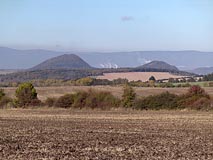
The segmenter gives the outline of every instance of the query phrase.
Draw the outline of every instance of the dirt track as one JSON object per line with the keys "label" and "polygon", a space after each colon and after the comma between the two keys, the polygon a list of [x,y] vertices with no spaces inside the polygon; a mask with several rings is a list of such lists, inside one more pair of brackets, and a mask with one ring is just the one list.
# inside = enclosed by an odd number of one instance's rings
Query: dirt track
{"label": "dirt track", "polygon": [[0,110],[0,155],[1,159],[74,159],[213,159],[213,112],[176,111],[145,111],[141,112],[113,111],[77,111],[53,109],[42,109],[32,110]]}

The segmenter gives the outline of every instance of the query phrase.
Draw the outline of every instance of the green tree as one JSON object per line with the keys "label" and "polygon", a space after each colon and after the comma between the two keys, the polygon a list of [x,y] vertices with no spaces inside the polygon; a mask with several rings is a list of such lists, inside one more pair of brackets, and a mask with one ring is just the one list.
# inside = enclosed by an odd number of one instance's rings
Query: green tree
{"label": "green tree", "polygon": [[15,94],[17,99],[16,98],[16,103],[19,107],[32,105],[36,105],[40,102],[39,101],[37,97],[37,93],[35,88],[34,87],[31,83],[23,83],[19,85],[17,89]]}
{"label": "green tree", "polygon": [[122,99],[122,103],[124,107],[128,108],[133,107],[136,96],[136,94],[133,88],[130,86],[126,84],[124,87],[123,92]]}
{"label": "green tree", "polygon": [[153,76],[152,75],[149,79],[149,81],[156,81],[155,77]]}

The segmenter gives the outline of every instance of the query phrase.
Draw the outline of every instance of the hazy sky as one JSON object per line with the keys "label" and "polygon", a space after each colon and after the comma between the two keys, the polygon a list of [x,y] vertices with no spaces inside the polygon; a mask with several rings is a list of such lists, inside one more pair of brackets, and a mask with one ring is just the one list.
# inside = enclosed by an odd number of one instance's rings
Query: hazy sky
{"label": "hazy sky", "polygon": [[145,50],[190,50],[213,51],[213,0],[0,0],[0,46],[20,48],[41,48],[59,50],[97,51],[122,51]]}

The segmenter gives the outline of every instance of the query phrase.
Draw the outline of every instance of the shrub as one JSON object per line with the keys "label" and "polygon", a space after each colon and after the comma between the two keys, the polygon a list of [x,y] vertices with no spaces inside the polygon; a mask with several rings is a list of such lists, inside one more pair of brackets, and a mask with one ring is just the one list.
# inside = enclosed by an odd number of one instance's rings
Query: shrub
{"label": "shrub", "polygon": [[36,89],[34,87],[31,83],[23,83],[19,85],[17,89],[15,94],[17,99],[15,101],[16,105],[20,107],[27,106],[31,106],[40,105],[40,100],[38,100],[37,95]]}
{"label": "shrub", "polygon": [[100,91],[98,92],[93,90],[89,90],[88,95],[89,95],[87,99],[86,100],[86,107],[93,108],[98,108],[105,109],[115,107],[117,107],[119,102],[118,101],[110,92]]}
{"label": "shrub", "polygon": [[211,103],[210,99],[209,99],[205,97],[202,97],[193,102],[193,104],[191,104],[190,108],[191,106],[191,109],[203,110],[201,109],[210,109],[211,107]]}
{"label": "shrub", "polygon": [[135,107],[138,109],[174,109],[178,107],[177,104],[177,102],[178,96],[174,94],[168,93],[170,92],[164,92],[166,93],[162,93],[158,95],[153,95],[140,99],[138,99],[135,103]]}
{"label": "shrub", "polygon": [[[74,94],[67,94],[58,98],[55,104],[55,106],[64,108],[68,108],[72,107],[77,108],[92,108],[92,109],[96,108],[105,109],[119,106],[119,100],[113,96],[110,92],[107,92],[90,90],[88,91],[79,91]],[[46,102],[46,104],[50,104],[47,106],[51,106],[54,104],[53,99],[47,99]]]}
{"label": "shrub", "polygon": [[206,97],[192,96],[188,96],[184,95],[186,96],[181,96],[181,97],[178,102],[178,103],[179,108],[186,108],[199,110],[204,109],[209,109],[211,106],[211,101],[210,99]]}
{"label": "shrub", "polygon": [[133,107],[136,96],[136,94],[134,90],[131,86],[127,85],[125,85],[123,91],[122,99],[122,103],[123,107],[127,107],[128,108]]}
{"label": "shrub", "polygon": [[86,106],[86,100],[88,97],[88,92],[84,91],[78,91],[78,92],[74,94],[74,100],[73,107],[78,108],[82,108]]}
{"label": "shrub", "polygon": [[203,90],[200,86],[196,85],[193,85],[193,87],[192,85],[188,91],[188,94],[191,95],[205,96],[207,95],[204,89]]}
{"label": "shrub", "polygon": [[58,99],[54,98],[50,97],[52,98],[48,97],[45,101],[45,105],[48,105],[46,106],[51,107],[55,106],[55,105],[57,101],[57,100]]}
{"label": "shrub", "polygon": [[72,105],[74,102],[74,98],[73,94],[67,94],[65,95],[64,95],[58,98],[58,100],[57,100],[55,105],[58,107],[67,108],[72,107]]}
{"label": "shrub", "polygon": [[184,95],[180,96],[178,103],[178,107],[179,106],[182,108],[199,109],[203,109],[208,108],[211,106],[210,96],[206,93],[204,89],[203,90],[200,86],[196,85],[193,85],[195,86],[191,86],[187,93]]}

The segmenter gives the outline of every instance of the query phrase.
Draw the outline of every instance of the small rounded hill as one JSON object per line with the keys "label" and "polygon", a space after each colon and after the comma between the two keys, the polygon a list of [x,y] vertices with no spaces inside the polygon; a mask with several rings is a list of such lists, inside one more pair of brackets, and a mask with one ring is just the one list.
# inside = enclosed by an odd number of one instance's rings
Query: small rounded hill
{"label": "small rounded hill", "polygon": [[152,61],[152,62],[145,64],[136,68],[140,69],[144,69],[145,71],[145,69],[154,70],[158,70],[173,71],[179,71],[177,67],[169,64],[165,62],[161,61]]}
{"label": "small rounded hill", "polygon": [[74,54],[65,54],[63,55],[49,59],[41,63],[30,69],[31,70],[40,70],[57,69],[88,69],[92,68],[91,66],[78,56]]}

